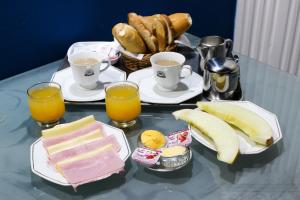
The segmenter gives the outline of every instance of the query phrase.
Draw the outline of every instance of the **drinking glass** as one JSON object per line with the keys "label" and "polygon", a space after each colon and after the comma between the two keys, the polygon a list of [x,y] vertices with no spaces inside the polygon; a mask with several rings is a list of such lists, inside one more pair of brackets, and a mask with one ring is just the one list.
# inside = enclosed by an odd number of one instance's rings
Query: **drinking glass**
{"label": "drinking glass", "polygon": [[49,128],[54,126],[58,124],[60,119],[63,117],[65,110],[64,100],[62,96],[61,87],[58,83],[52,82],[43,82],[32,85],[27,91],[29,108],[32,118],[43,128]]}
{"label": "drinking glass", "polygon": [[105,88],[105,96],[106,112],[108,116],[116,126],[121,128],[125,128],[133,126],[136,122],[136,118],[140,115],[141,111],[141,106],[139,94],[139,89],[138,85],[132,82],[125,81],[116,82],[111,84]]}

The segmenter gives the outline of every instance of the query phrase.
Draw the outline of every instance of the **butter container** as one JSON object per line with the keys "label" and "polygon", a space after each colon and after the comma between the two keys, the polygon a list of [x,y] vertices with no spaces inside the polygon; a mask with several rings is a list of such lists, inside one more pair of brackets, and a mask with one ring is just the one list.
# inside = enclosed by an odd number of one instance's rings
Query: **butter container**
{"label": "butter container", "polygon": [[[162,152],[159,160],[161,165],[166,168],[176,168],[180,166],[185,166],[190,160],[190,150],[188,147],[178,146],[174,146],[168,148],[162,149]],[[167,150],[170,150],[170,152],[174,151],[168,155],[164,152]],[[179,154],[178,151],[177,153],[178,147],[183,148],[184,148],[184,150],[180,150]]]}

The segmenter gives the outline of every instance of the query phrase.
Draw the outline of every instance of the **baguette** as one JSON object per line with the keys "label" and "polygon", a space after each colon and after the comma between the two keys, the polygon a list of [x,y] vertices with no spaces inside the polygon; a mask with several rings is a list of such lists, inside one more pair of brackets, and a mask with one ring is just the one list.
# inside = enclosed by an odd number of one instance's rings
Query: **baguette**
{"label": "baguette", "polygon": [[191,14],[185,13],[177,13],[170,15],[169,18],[171,22],[174,29],[175,34],[174,37],[175,38],[179,37],[181,35],[189,29],[192,24],[192,19],[190,15]]}
{"label": "baguette", "polygon": [[124,48],[129,51],[133,53],[143,53],[143,54],[147,52],[147,49],[145,44],[143,40],[138,33],[136,29],[129,25],[124,23],[118,23],[113,27],[112,32],[113,35],[118,41],[122,46]]}
{"label": "baguette", "polygon": [[175,32],[171,21],[167,15],[162,14],[160,15],[161,17],[164,21],[167,26],[168,34],[168,45],[171,45],[174,41],[174,32]]}
{"label": "baguette", "polygon": [[155,15],[155,17],[153,21],[153,33],[156,37],[158,41],[159,51],[165,51],[166,48],[168,44],[168,28],[166,24],[161,15]]}
{"label": "baguette", "polygon": [[154,30],[153,24],[155,19],[155,17],[151,16],[147,16],[145,17],[141,17],[141,20],[142,22],[149,31],[153,34]]}
{"label": "baguette", "polygon": [[145,25],[142,21],[141,19],[142,17],[137,15],[136,13],[129,13],[128,16],[128,21],[129,25],[133,26],[138,32],[143,39],[146,44],[148,48],[151,52],[157,52],[158,50],[158,43],[157,39],[151,32],[151,30],[148,30]]}

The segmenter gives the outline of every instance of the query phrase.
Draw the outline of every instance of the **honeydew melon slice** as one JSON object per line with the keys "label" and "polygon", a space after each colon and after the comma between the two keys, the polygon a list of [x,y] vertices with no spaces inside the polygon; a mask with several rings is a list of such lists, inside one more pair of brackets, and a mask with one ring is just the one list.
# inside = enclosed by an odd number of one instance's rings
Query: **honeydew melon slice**
{"label": "honeydew melon slice", "polygon": [[217,153],[218,151],[217,158],[219,160],[231,164],[233,163],[237,156],[239,152],[239,140],[237,135],[232,127],[222,120],[214,116],[196,109],[195,110],[189,109],[184,109],[172,112],[176,119],[182,120],[190,124],[212,139],[216,147]]}
{"label": "honeydew melon slice", "polygon": [[247,109],[229,102],[198,102],[197,104],[198,108],[219,118],[237,127],[243,131],[250,139],[260,144],[267,146],[272,144],[273,142],[272,134],[272,130],[268,123],[265,120],[255,113]]}

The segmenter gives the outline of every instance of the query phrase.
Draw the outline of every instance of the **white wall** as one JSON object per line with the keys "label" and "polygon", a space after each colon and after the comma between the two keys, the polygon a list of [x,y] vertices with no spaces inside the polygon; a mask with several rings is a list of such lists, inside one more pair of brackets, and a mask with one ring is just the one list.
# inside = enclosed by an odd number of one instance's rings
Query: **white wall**
{"label": "white wall", "polygon": [[234,42],[234,51],[247,55],[260,61],[266,63],[289,73],[300,76],[300,0],[237,0],[237,8],[235,21]]}

